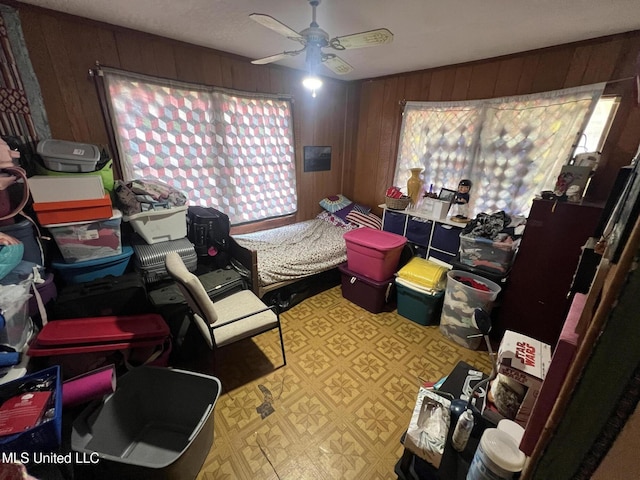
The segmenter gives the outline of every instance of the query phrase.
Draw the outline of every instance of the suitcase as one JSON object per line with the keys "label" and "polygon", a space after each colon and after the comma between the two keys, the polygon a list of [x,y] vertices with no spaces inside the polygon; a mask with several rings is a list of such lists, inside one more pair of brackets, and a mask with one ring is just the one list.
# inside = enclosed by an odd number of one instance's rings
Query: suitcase
{"label": "suitcase", "polygon": [[[178,286],[173,282],[172,284],[153,290],[149,291],[149,299],[157,314],[161,314],[169,326],[176,345],[179,346],[183,345],[190,323],[189,308]],[[198,277],[209,296],[214,301],[246,288],[245,281],[237,271],[233,270],[218,269],[201,275]]]}
{"label": "suitcase", "polygon": [[140,272],[146,284],[156,283],[161,280],[170,278],[165,266],[165,258],[167,253],[175,251],[179,254],[188,270],[192,272],[197,269],[198,258],[193,244],[186,237],[179,239],[151,244],[147,244],[141,240],[135,241],[133,245],[134,253],[134,264],[136,271]]}
{"label": "suitcase", "polygon": [[119,276],[109,276],[79,284],[72,284],[62,288],[52,308],[51,319],[61,319],[116,315],[135,315],[153,312],[153,307],[148,299],[145,283],[139,273],[132,272]]}
{"label": "suitcase", "polygon": [[201,257],[210,257],[218,268],[223,268],[229,263],[230,223],[228,216],[222,212],[210,207],[194,206],[189,206],[187,216],[187,236],[194,245],[197,255]]}
{"label": "suitcase", "polygon": [[27,355],[32,358],[42,358],[50,364],[60,364],[64,379],[67,379],[113,363],[118,368],[136,366],[143,364],[152,364],[158,366],[167,366],[171,347],[170,331],[163,318],[157,314],[150,313],[141,315],[89,317],[77,319],[64,319],[47,323],[37,335],[28,348]]}

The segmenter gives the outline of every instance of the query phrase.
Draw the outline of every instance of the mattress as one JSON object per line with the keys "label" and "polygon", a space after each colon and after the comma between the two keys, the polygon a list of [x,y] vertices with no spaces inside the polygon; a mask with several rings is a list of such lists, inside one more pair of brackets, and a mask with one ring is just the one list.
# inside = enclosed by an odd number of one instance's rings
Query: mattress
{"label": "mattress", "polygon": [[346,245],[343,235],[348,231],[357,227],[345,224],[336,224],[321,217],[310,220],[250,234],[233,235],[234,239],[240,246],[257,252],[258,272],[260,288],[276,283],[295,280],[331,269],[346,261]]}

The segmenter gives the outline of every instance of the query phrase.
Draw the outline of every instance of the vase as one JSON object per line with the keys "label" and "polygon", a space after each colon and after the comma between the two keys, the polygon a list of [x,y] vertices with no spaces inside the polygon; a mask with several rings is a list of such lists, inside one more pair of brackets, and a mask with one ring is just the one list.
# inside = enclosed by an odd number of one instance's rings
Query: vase
{"label": "vase", "polygon": [[422,178],[421,180],[420,176],[424,168],[410,168],[411,176],[407,182],[407,193],[411,200],[414,205],[418,202],[423,183]]}

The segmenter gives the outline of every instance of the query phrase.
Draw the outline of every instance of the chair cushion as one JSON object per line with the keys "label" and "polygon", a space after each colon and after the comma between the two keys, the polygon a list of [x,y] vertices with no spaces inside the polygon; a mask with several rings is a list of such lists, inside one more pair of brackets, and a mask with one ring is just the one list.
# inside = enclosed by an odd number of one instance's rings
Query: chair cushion
{"label": "chair cushion", "polygon": [[265,304],[250,290],[243,290],[212,303],[219,319],[211,325],[214,329],[214,336],[217,346],[221,347],[239,340],[250,337],[277,327],[278,323],[278,317],[272,309],[243,319],[237,322],[225,324],[230,320],[267,308]]}

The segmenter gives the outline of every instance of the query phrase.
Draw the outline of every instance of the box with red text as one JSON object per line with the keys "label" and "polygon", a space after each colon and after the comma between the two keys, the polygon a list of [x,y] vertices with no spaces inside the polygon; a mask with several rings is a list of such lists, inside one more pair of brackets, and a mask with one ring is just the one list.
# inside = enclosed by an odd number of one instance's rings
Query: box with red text
{"label": "box with red text", "polygon": [[512,381],[521,386],[522,399],[515,418],[513,420],[524,427],[530,415],[551,362],[551,346],[540,341],[519,333],[507,330],[504,335],[498,351],[498,373],[507,377]]}

